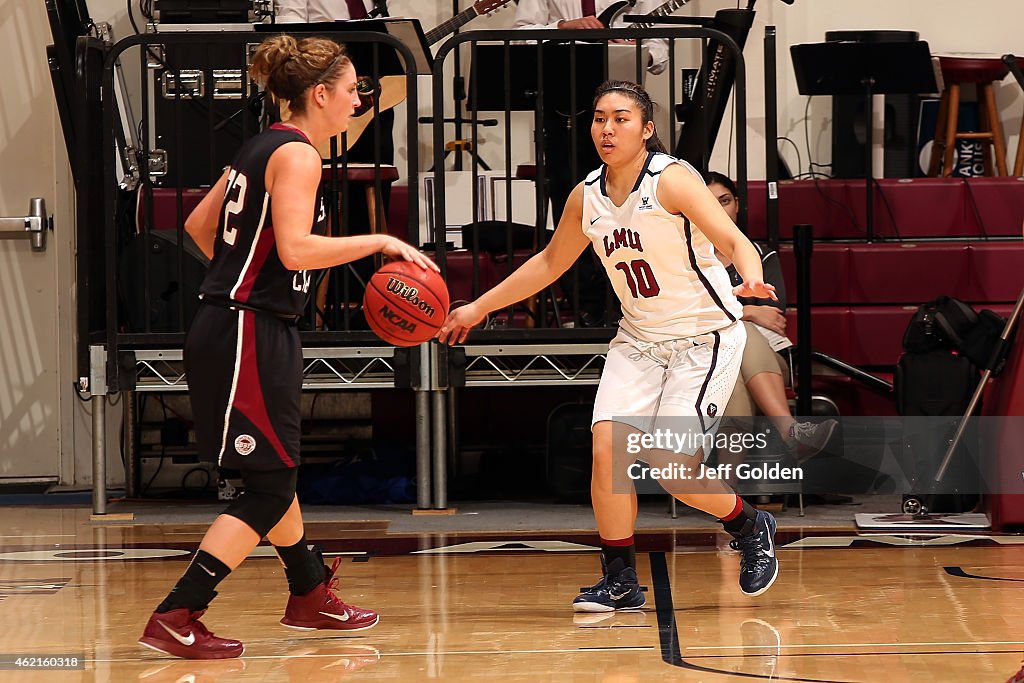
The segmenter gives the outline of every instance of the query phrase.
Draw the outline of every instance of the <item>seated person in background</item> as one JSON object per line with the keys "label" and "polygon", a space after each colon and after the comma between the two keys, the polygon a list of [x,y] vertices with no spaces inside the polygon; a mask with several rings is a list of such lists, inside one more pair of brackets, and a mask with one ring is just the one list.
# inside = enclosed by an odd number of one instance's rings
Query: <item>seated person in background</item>
{"label": "seated person in background", "polygon": [[[739,298],[744,310],[742,319],[747,327],[747,340],[737,383],[723,416],[732,417],[761,414],[769,418],[778,431],[786,447],[798,462],[803,462],[817,454],[827,445],[838,423],[832,418],[819,423],[798,422],[793,418],[786,395],[784,378],[789,375],[789,364],[779,352],[793,346],[786,336],[786,292],[778,256],[774,251],[767,253],[755,243],[762,255],[764,281],[775,286],[778,300]],[[738,198],[735,183],[725,175],[713,171],[706,174],[706,184],[735,223],[738,216]],[[734,267],[722,254],[717,254],[736,286],[739,277]]]}
{"label": "seated person in background", "polygon": [[374,5],[373,0],[275,0],[275,22],[280,23],[309,23],[330,22],[338,20],[358,19],[365,18]]}
{"label": "seated person in background", "polygon": [[[568,97],[570,78],[568,63],[563,64],[547,77],[566,80],[559,91],[548,88],[543,112],[544,165],[547,182],[546,192],[551,203],[552,221],[556,226],[571,191],[592,170],[601,164],[590,136],[592,103],[588,97],[600,83],[611,77],[604,73],[598,64],[580,62],[576,68],[577,90],[580,94],[575,112],[569,112]],[[558,279],[568,301],[573,301],[578,286],[581,325],[585,327],[614,326],[621,316],[620,308],[596,255],[590,249],[577,260],[575,268]],[[584,30],[605,28],[597,17],[614,4],[614,0],[517,0],[514,25],[515,29],[541,29]],[[649,40],[643,42],[648,50],[647,70],[652,74],[662,73],[668,65],[668,42],[664,40]],[[659,7],[664,0],[640,0],[626,13],[645,14]],[[573,155],[576,161],[575,170],[572,163]]]}

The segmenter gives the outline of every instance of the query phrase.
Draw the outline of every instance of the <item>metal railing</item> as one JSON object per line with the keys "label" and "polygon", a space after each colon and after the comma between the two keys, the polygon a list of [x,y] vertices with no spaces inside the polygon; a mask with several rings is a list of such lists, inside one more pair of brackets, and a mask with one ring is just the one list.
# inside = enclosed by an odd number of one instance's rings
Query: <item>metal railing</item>
{"label": "metal railing", "polygon": [[[191,299],[180,289],[198,260],[190,255],[184,225],[189,194],[184,171],[157,178],[162,156],[153,154],[158,139],[152,127],[154,86],[149,77],[163,50],[193,46],[248,51],[264,37],[258,32],[153,33],[130,37],[109,48],[85,39],[80,43],[78,73],[85,90],[77,110],[82,121],[103,134],[78,143],[76,157],[93,171],[78,181],[80,388],[95,395],[125,391],[183,391],[187,386],[180,359]],[[573,270],[569,296],[555,287],[535,303],[498,316],[506,326],[475,333],[468,346],[455,352],[432,343],[399,353],[353,322],[359,306],[356,275],[344,268],[333,280],[332,311],[307,310],[302,338],[305,351],[304,388],[315,390],[408,386],[416,392],[417,506],[447,507],[447,389],[459,385],[504,386],[596,383],[612,328],[582,329],[579,273]],[[578,58],[584,39],[602,41],[602,81],[608,69],[607,40],[635,40],[636,64],[626,71],[641,79],[644,40],[664,39],[670,43],[667,92],[655,96],[672,104],[676,97],[675,40],[718,40],[735,55],[737,181],[745,188],[747,143],[744,66],[740,49],[727,35],[702,27],[677,28],[585,31],[488,31],[461,33],[440,46],[433,63],[433,158],[432,231],[428,236],[419,232],[420,174],[418,153],[416,81],[411,69],[405,72],[409,241],[433,241],[437,260],[453,284],[447,240],[444,104],[454,94],[446,91],[445,60],[464,45],[475,55],[482,44],[495,43],[505,55],[499,87],[505,90],[502,193],[492,192],[492,217],[505,229],[488,251],[481,242],[481,226],[474,221],[467,232],[470,243],[460,256],[471,261],[468,296],[476,297],[546,243],[548,192],[545,176],[545,142],[539,134],[532,147],[537,172],[532,199],[534,214],[525,245],[515,233],[512,160],[514,148],[510,84],[518,69],[506,57],[524,41],[539,54],[535,74],[543,80],[544,42],[556,36],[567,56],[570,112],[582,108],[589,128],[589,96],[578,97],[574,80],[587,63]],[[190,151],[211,155],[206,164],[211,185],[218,169],[212,148],[189,149],[184,128],[200,103],[208,137],[227,126],[239,126],[238,144],[259,129],[248,124],[250,112],[240,105],[223,117],[214,108],[226,91],[192,73],[183,81],[181,67],[163,62],[159,96],[170,95],[163,115],[172,117],[173,149],[165,151],[168,164],[185,159]],[[141,202],[118,188],[117,133],[116,63],[129,64],[128,50],[138,51],[142,120],[138,125],[139,195],[150,200]],[[94,483],[94,511],[105,512],[103,480],[103,400],[94,402]],[[381,33],[328,33],[339,42],[369,44],[374,53],[391,48],[407,64],[413,64],[413,53],[396,39]],[[248,103],[259,96],[242,67],[237,79],[219,78]],[[468,121],[471,148],[480,153],[481,102],[474,102]],[[545,93],[541,79],[534,91],[533,124],[543,130]],[[334,224],[342,226],[350,193],[342,180],[342,201],[332,203]],[[160,258],[178,286],[160,288],[156,271]],[[154,194],[159,188],[172,206],[160,225]],[[579,140],[569,142],[570,173],[579,174]],[[126,282],[125,271],[134,256],[141,265],[136,282]],[[479,94],[481,72],[476,69],[470,79],[470,96]],[[126,300],[141,301],[141,318],[133,320]],[[473,216],[483,198],[472,182]],[[670,148],[676,146],[675,124],[670,124],[667,138]],[[480,156],[474,156],[470,168],[475,178],[481,170]],[[332,174],[345,178],[344,157]],[[382,202],[380,177],[375,181],[377,201]],[[162,307],[164,317],[153,318],[154,306]],[[318,329],[318,318],[333,329]],[[459,155],[466,145],[449,146]],[[371,70],[378,77],[376,55]]]}

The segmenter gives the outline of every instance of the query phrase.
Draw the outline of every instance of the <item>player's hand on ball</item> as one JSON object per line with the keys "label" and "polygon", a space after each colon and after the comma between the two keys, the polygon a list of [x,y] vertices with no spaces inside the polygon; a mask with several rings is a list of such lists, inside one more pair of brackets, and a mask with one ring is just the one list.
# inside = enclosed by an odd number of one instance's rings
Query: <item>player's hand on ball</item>
{"label": "player's hand on ball", "polygon": [[442,343],[455,344],[464,342],[471,328],[477,325],[484,319],[486,312],[481,310],[477,304],[469,303],[450,312],[447,318],[437,333],[436,338]]}
{"label": "player's hand on ball", "polygon": [[775,291],[775,287],[760,280],[745,281],[740,285],[733,289],[733,294],[738,297],[763,298],[778,301]]}
{"label": "player's hand on ball", "polygon": [[383,255],[393,259],[399,259],[409,261],[414,263],[425,269],[431,269],[436,272],[440,272],[440,268],[432,261],[411,245],[395,237],[388,236],[384,245],[380,250]]}

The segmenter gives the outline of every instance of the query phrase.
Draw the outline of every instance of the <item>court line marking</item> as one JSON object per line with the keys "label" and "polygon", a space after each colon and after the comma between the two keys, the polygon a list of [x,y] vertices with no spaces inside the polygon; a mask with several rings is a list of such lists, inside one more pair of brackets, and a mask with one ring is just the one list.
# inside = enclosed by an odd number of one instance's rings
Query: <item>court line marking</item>
{"label": "court line marking", "polygon": [[[564,649],[497,650],[461,651],[444,651],[380,652],[380,657],[415,656],[483,655],[520,654],[549,654],[588,653],[606,651],[612,652],[627,651],[646,651],[655,650],[655,646],[622,646],[620,647],[587,647]],[[288,655],[245,655],[241,659],[250,660],[273,660],[284,659],[329,658],[336,659],[342,657],[357,657],[361,653],[339,652],[335,653]],[[177,662],[181,659],[156,658],[140,658],[96,659],[87,659],[83,661],[98,663],[165,662]]]}
{"label": "court line marking", "polygon": [[1000,546],[1013,546],[1024,545],[1024,538],[970,534],[947,534],[908,529],[894,531],[890,533],[865,533],[848,536],[807,536],[778,546],[779,550],[791,550],[821,548],[848,548],[859,542],[874,542],[880,547],[895,547],[918,548],[935,547],[940,548],[951,547],[973,542],[987,542]]}
{"label": "court line marking", "polygon": [[662,659],[669,665],[686,670],[731,676],[735,678],[745,678],[778,681],[798,681],[804,683],[845,683],[844,681],[826,680],[793,676],[778,676],[723,670],[687,661],[681,654],[676,623],[676,611],[671,589],[671,583],[664,552],[649,552],[649,556],[657,617],[659,626],[659,635]]}
{"label": "court line marking", "polygon": [[0,540],[11,538],[45,538],[68,537],[75,537],[77,534],[30,534],[26,535],[0,535]]}
{"label": "court line marking", "polygon": [[[946,650],[924,651],[862,652],[821,652],[781,653],[771,652],[764,654],[734,654],[702,655],[690,655],[687,659],[696,660],[723,659],[762,659],[768,657],[816,657],[866,657],[919,656],[961,655],[1020,654],[1018,649],[989,649],[985,650]],[[753,649],[765,646],[752,646]]]}
{"label": "court line marking", "polygon": [[746,646],[742,645],[722,646],[686,646],[686,650],[714,651],[729,650],[758,649],[767,647],[771,649],[810,649],[868,647],[888,647],[937,646],[950,647],[954,646],[1005,645],[1024,645],[1024,641],[969,641],[965,642],[910,642],[888,643],[835,643],[813,644],[783,644],[776,646]]}
{"label": "court line marking", "polygon": [[[989,576],[973,574],[965,571],[961,566],[947,566],[943,568],[949,575],[962,578],[981,580],[1003,581],[1016,582],[1024,582],[1024,578],[1010,577]],[[990,567],[990,569],[1002,569],[1002,567]]]}

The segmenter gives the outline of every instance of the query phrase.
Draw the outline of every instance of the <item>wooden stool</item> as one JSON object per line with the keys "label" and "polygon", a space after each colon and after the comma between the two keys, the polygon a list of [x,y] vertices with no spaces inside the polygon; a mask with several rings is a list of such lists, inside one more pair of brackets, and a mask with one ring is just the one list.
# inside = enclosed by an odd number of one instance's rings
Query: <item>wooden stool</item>
{"label": "wooden stool", "polygon": [[[929,168],[929,176],[938,176],[940,169],[940,148],[943,152],[941,170],[944,177],[952,177],[954,152],[957,140],[974,140],[991,144],[995,157],[996,175],[1007,175],[1005,142],[996,104],[992,82],[1003,80],[1009,72],[1008,68],[999,58],[970,58],[940,57],[940,63],[946,87],[942,94]],[[961,90],[961,86],[968,83],[977,84],[981,132],[961,133],[957,132]],[[987,146],[984,153],[985,175],[992,175],[992,163]]]}
{"label": "wooden stool", "polygon": [[1022,119],[1019,136],[1015,163],[1013,173],[1014,176],[1019,177],[1024,176],[1024,116]]}
{"label": "wooden stool", "polygon": [[[1024,117],[1022,117],[1015,162],[1013,171],[1013,175],[1017,177],[1024,176]],[[1024,69],[1024,57],[1017,57],[1017,63],[1021,69]],[[1024,88],[1024,84],[1022,84],[1021,88]]]}
{"label": "wooden stool", "polygon": [[[371,234],[387,233],[386,210],[379,215],[377,211],[378,199],[376,191],[378,176],[376,169],[379,169],[379,179],[382,186],[389,185],[398,179],[399,175],[397,167],[390,165],[384,165],[376,166],[371,163],[349,163],[344,166],[337,164],[334,180],[338,185],[343,187],[346,182],[350,185],[363,185],[367,203]],[[324,164],[322,168],[322,183],[329,188],[332,181],[332,164]]]}
{"label": "wooden stool", "polygon": [[[324,188],[331,188],[333,183],[339,194],[336,200],[340,206],[340,192],[347,182],[348,186],[363,185],[367,205],[370,234],[387,234],[386,207],[381,206],[382,211],[378,212],[378,196],[376,190],[378,178],[382,186],[389,185],[398,179],[399,175],[397,167],[390,165],[375,165],[371,163],[349,163],[343,165],[339,163],[332,168],[332,163],[323,163],[321,181]],[[326,302],[330,270],[321,281],[316,293],[316,305],[318,310],[322,311]],[[380,253],[374,255],[374,268],[379,268],[383,262]],[[329,225],[329,235],[337,235],[339,226]],[[317,327],[321,329],[323,322],[317,314]]]}

